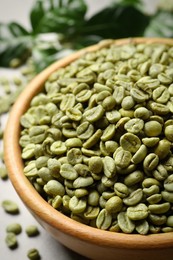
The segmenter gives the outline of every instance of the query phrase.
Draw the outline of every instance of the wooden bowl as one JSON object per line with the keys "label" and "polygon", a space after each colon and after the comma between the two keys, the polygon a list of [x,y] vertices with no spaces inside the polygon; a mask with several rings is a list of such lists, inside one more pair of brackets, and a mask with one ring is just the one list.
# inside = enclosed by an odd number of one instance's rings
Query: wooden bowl
{"label": "wooden bowl", "polygon": [[21,150],[19,145],[20,127],[20,117],[27,109],[33,96],[40,92],[44,83],[49,76],[51,74],[56,70],[67,65],[78,58],[84,53],[94,51],[108,45],[113,42],[118,45],[132,42],[139,43],[151,43],[155,42],[173,44],[173,40],[169,39],[147,38],[128,38],[130,39],[112,40],[104,41],[98,44],[81,50],[57,62],[50,66],[33,79],[32,81],[21,94],[12,109],[8,120],[5,132],[4,141],[5,162],[8,170],[11,181],[18,194],[29,210],[38,221],[54,238],[67,247],[76,252],[91,259],[97,259],[138,260],[155,259],[160,260],[171,259],[173,256],[173,232],[165,233],[145,235],[116,233],[100,230],[77,222],[64,215],[56,210],[45,201],[37,192],[29,181],[24,175],[23,170],[23,163],[21,157]]}

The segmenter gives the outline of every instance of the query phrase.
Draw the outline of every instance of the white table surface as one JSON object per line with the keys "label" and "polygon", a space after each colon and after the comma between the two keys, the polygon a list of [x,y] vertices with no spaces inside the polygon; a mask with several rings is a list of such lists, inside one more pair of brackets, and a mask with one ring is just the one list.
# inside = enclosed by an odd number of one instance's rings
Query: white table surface
{"label": "white table surface", "polygon": [[[19,206],[20,210],[20,214],[12,216],[4,212],[3,208],[0,206],[0,260],[23,260],[28,259],[26,255],[28,250],[33,247],[38,249],[40,253],[43,260],[69,260],[76,259],[84,260],[85,258],[71,251],[63,246],[52,238],[37,222],[26,208],[21,200],[18,196],[11,183],[9,180],[4,181],[0,179],[0,205],[3,200],[8,199],[15,201]],[[34,2],[34,0],[0,0],[0,22],[5,22],[17,21],[22,24],[29,28],[30,28],[28,17],[29,10]],[[17,249],[11,250],[7,247],[4,240],[6,233],[5,229],[7,225],[16,222],[22,224],[23,232],[17,236],[19,245]],[[89,6],[88,15],[90,15],[97,10],[97,11],[107,5],[112,1],[110,0],[87,0]],[[25,232],[25,228],[31,224],[37,225],[40,231],[40,235],[34,238],[28,238]],[[7,76],[9,79],[18,74],[18,70],[11,70],[0,68],[0,76]],[[146,0],[147,6],[151,12],[158,0]],[[0,116],[0,123],[5,127],[8,115],[4,116]],[[0,151],[2,150],[3,146],[2,142],[0,140]],[[0,87],[0,97],[2,94],[2,90]]]}

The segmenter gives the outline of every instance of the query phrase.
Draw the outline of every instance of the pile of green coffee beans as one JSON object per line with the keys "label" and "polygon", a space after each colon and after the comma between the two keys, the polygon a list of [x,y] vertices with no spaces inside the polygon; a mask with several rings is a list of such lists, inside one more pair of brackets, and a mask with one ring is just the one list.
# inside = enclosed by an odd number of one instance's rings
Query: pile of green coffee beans
{"label": "pile of green coffee beans", "polygon": [[120,46],[114,44],[86,54],[69,65],[54,72],[45,83],[44,90],[32,99],[29,109],[21,118],[22,127],[20,141],[22,149],[22,158],[25,164],[24,173],[36,189],[54,208],[73,219],[93,227],[114,232],[147,234],[152,233],[173,232],[173,226],[173,47],[165,44],[136,44],[131,43]]}

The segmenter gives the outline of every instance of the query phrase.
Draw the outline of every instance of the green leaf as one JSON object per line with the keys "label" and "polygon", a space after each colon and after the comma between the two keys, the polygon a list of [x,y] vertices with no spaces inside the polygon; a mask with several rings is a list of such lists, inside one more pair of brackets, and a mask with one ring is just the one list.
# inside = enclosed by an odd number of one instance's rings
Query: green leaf
{"label": "green leaf", "polygon": [[11,41],[15,40],[15,42],[18,37],[28,36],[30,34],[24,27],[19,24],[15,22],[12,22],[7,24],[1,23],[0,24],[0,40],[7,40]]}
{"label": "green leaf", "polygon": [[73,48],[77,50],[88,46],[90,45],[94,45],[95,44],[102,40],[103,40],[103,38],[97,35],[87,35],[85,36],[80,36],[74,40],[76,41],[73,41]]}
{"label": "green leaf", "polygon": [[68,0],[64,1],[50,0],[37,0],[36,4],[33,8],[30,15],[31,22],[34,34],[52,32],[63,33],[68,36],[72,34],[77,31],[79,27],[81,28],[85,20],[85,15],[87,8],[86,4],[85,4],[84,0]]}
{"label": "green leaf", "polygon": [[85,26],[82,31],[83,34],[87,35],[91,34],[92,35],[98,35],[104,38],[121,38],[126,37],[141,36],[149,21],[149,17],[144,14],[139,10],[132,5],[127,5],[115,4],[113,5],[108,7],[95,14],[92,18],[88,20]]}
{"label": "green leaf", "polygon": [[45,12],[43,4],[44,2],[41,0],[37,0],[35,4],[31,10],[30,15],[30,20],[33,31],[36,31],[37,26],[38,28],[39,23],[43,16],[44,16]]}
{"label": "green leaf", "polygon": [[29,33],[24,27],[19,24],[15,22],[12,22],[8,24],[8,27],[12,35],[15,37],[25,36],[29,34]]}
{"label": "green leaf", "polygon": [[21,41],[15,42],[17,41],[11,41],[11,43],[7,43],[6,41],[0,41],[0,66],[3,67],[9,67],[11,60],[13,60],[15,58],[21,59],[20,60],[22,64],[27,59],[30,54],[30,49],[29,45],[25,42],[19,42]]}
{"label": "green leaf", "polygon": [[48,49],[42,50],[36,47],[34,47],[32,51],[32,58],[35,68],[35,69],[37,72],[38,73],[54,62],[72,53],[75,50],[69,49],[60,48],[59,50],[51,49],[52,48]]}
{"label": "green leaf", "polygon": [[164,11],[158,11],[151,19],[151,20],[144,33],[144,36],[149,37],[161,37],[172,38],[173,36],[173,14],[172,12]]}

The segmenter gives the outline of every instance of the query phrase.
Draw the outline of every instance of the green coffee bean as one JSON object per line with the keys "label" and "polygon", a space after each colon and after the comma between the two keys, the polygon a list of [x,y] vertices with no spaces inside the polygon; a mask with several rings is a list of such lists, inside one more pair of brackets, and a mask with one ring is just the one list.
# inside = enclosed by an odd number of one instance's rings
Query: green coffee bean
{"label": "green coffee bean", "polygon": [[113,188],[115,181],[116,183],[117,177],[116,175],[111,178],[109,178],[105,175],[103,175],[103,178],[102,176],[101,181],[104,185],[104,186]]}
{"label": "green coffee bean", "polygon": [[30,127],[29,131],[29,135],[30,139],[31,142],[36,144],[41,143],[43,142],[46,136],[46,131],[48,128],[49,127],[45,125],[45,126],[43,125],[41,126],[34,126]]}
{"label": "green coffee bean", "polygon": [[70,164],[63,164],[60,169],[60,175],[65,179],[71,180],[75,180],[78,176],[78,174],[74,167]]}
{"label": "green coffee bean", "polygon": [[171,148],[171,144],[168,140],[164,139],[162,140],[160,140],[156,147],[154,151],[156,155],[157,154],[159,158],[159,159],[163,159],[166,158],[169,153]]}
{"label": "green coffee bean", "polygon": [[73,166],[75,167],[74,168],[80,176],[85,177],[90,174],[90,171],[88,166],[84,164],[77,164]]}
{"label": "green coffee bean", "polygon": [[100,138],[102,135],[102,130],[100,129],[98,129],[87,141],[83,143],[83,147],[87,149],[92,147],[97,144],[100,139]]}
{"label": "green coffee bean", "polygon": [[120,228],[118,224],[118,223],[117,219],[115,222],[114,220],[110,228],[109,227],[109,231],[114,232],[120,232]]}
{"label": "green coffee bean", "polygon": [[96,174],[97,174],[101,173],[103,166],[103,162],[101,158],[96,156],[94,156],[90,158],[89,161],[89,165],[88,163],[89,169],[90,171]]}
{"label": "green coffee bean", "polygon": [[170,175],[165,179],[164,184],[164,188],[167,190],[165,191],[172,192],[173,192],[173,174]]}
{"label": "green coffee bean", "polygon": [[65,153],[67,149],[65,143],[61,141],[56,141],[53,143],[52,144],[50,148],[50,150],[53,154],[60,155]]}
{"label": "green coffee bean", "polygon": [[115,107],[116,103],[115,98],[113,96],[109,96],[105,98],[102,103],[103,108],[107,111],[110,111]]}
{"label": "green coffee bean", "polygon": [[64,95],[60,104],[60,109],[63,111],[65,111],[70,108],[74,108],[73,107],[75,104],[75,96],[73,94],[69,93],[70,94],[66,94],[65,97]]}
{"label": "green coffee bean", "polygon": [[150,196],[147,198],[147,201],[151,204],[155,204],[160,202],[162,198],[162,195],[160,194],[154,194]]}
{"label": "green coffee bean", "polygon": [[169,227],[173,227],[173,216],[172,215],[168,217],[166,223]]}
{"label": "green coffee bean", "polygon": [[107,211],[108,212],[111,214],[114,214],[120,212],[123,206],[123,202],[122,199],[117,196],[114,196],[109,199],[107,201],[105,205],[105,208]]}
{"label": "green coffee bean", "polygon": [[155,170],[153,172],[153,176],[154,176],[156,180],[161,181],[165,180],[168,176],[168,173],[165,167],[161,164],[159,164]]}
{"label": "green coffee bean", "polygon": [[28,159],[32,158],[35,154],[35,144],[30,143],[28,144],[24,147],[24,148],[22,152],[22,159]]}
{"label": "green coffee bean", "polygon": [[144,124],[143,120],[138,118],[132,118],[134,119],[130,119],[127,123],[125,123],[124,127],[129,133],[136,134],[140,133],[142,131]]}
{"label": "green coffee bean", "polygon": [[161,232],[161,227],[159,226],[155,226],[150,224],[149,229],[149,230],[151,233],[152,234],[157,234]]}
{"label": "green coffee bean", "polygon": [[77,134],[80,139],[87,139],[92,136],[92,135],[94,132],[94,126],[88,122],[86,122],[88,121],[84,122],[80,125],[77,127]]}
{"label": "green coffee bean", "polygon": [[128,196],[129,195],[129,191],[127,186],[124,184],[120,182],[116,182],[114,185],[114,190],[117,196],[121,197],[119,198],[124,198]]}
{"label": "green coffee bean", "polygon": [[166,125],[165,131],[165,135],[168,140],[172,142],[173,140],[173,125],[168,125],[167,127]]}
{"label": "green coffee bean", "polygon": [[6,167],[2,166],[0,168],[0,177],[3,181],[4,180],[8,179],[8,175]]}
{"label": "green coffee bean", "polygon": [[143,107],[138,107],[140,108],[136,108],[135,112],[134,110],[134,115],[136,118],[140,118],[144,120],[148,119],[150,115],[150,112],[147,108]]}
{"label": "green coffee bean", "polygon": [[21,117],[20,122],[23,127],[28,128],[30,128],[33,124],[34,126],[35,121],[34,117],[30,114],[28,113],[22,116]]}
{"label": "green coffee bean", "polygon": [[51,205],[54,207],[52,208],[59,209],[62,204],[62,197],[59,195],[55,196],[52,200]]}
{"label": "green coffee bean", "polygon": [[118,143],[117,142],[112,140],[109,140],[105,142],[105,146],[106,150],[110,153],[109,154],[111,153],[112,155],[118,147]]}
{"label": "green coffee bean", "polygon": [[118,122],[121,117],[121,115],[119,111],[113,110],[111,111],[107,111],[106,113],[106,117],[111,124],[113,124],[117,122]]}
{"label": "green coffee bean", "polygon": [[84,197],[84,196],[88,195],[88,193],[87,189],[83,188],[78,188],[80,189],[76,189],[74,192],[74,195],[78,198]]}
{"label": "green coffee bean", "polygon": [[142,90],[134,87],[134,88],[131,89],[130,93],[133,98],[136,102],[141,103],[149,99],[149,95]]}
{"label": "green coffee bean", "polygon": [[106,141],[111,140],[115,133],[116,129],[115,125],[114,124],[110,124],[104,131],[102,137],[101,135],[101,140],[104,141]]}
{"label": "green coffee bean", "polygon": [[172,83],[172,78],[167,75],[166,74],[162,72],[162,74],[161,72],[158,76],[159,81],[164,84],[168,84]]}
{"label": "green coffee bean", "polygon": [[19,214],[19,209],[18,205],[14,202],[10,200],[5,200],[3,201],[2,202],[2,206],[6,212],[13,215],[15,214]]}
{"label": "green coffee bean", "polygon": [[133,221],[128,217],[126,212],[120,212],[117,217],[118,223],[118,224],[120,228],[123,232],[129,234],[127,233],[132,233],[135,228],[135,225]]}
{"label": "green coffee bean", "polygon": [[41,156],[37,158],[35,164],[35,166],[39,169],[43,167],[46,167],[47,166],[47,162],[49,158],[50,157],[45,156]]}
{"label": "green coffee bean", "polygon": [[144,128],[145,134],[150,137],[155,137],[161,134],[162,128],[161,124],[159,122],[152,120],[154,121],[149,121],[145,123]]}
{"label": "green coffee bean", "polygon": [[165,127],[169,125],[172,125],[173,124],[173,120],[171,119],[166,120],[165,122],[163,122]]}
{"label": "green coffee bean", "polygon": [[128,175],[124,178],[124,184],[129,187],[130,186],[132,186],[138,183],[141,183],[143,181],[144,177],[144,175],[142,171],[138,170],[137,170],[133,172]]}
{"label": "green coffee bean", "polygon": [[7,224],[6,231],[9,232],[13,233],[17,235],[21,233],[22,232],[22,228],[20,224],[18,223],[12,223],[8,225]]}
{"label": "green coffee bean", "polygon": [[116,172],[116,164],[113,158],[109,157],[110,156],[105,156],[105,158],[103,160],[103,166],[104,174],[109,178],[113,178],[111,177],[115,176]]}
{"label": "green coffee bean", "polygon": [[160,186],[160,182],[157,180],[153,178],[147,177],[149,178],[145,178],[142,183],[142,187],[144,188],[148,188],[154,185],[159,186]]}
{"label": "green coffee bean", "polygon": [[93,184],[94,181],[92,177],[88,176],[89,177],[79,177],[74,180],[73,185],[74,188],[80,188],[87,187]]}
{"label": "green coffee bean", "polygon": [[[90,149],[86,149],[83,147],[82,146],[81,151],[83,154],[84,155],[89,157],[96,156],[100,156],[101,155],[101,151],[97,149],[95,150]],[[82,160],[82,155],[81,157],[81,162]]]}
{"label": "green coffee bean", "polygon": [[164,161],[164,167],[165,167],[167,171],[172,172],[173,170],[173,156],[169,156],[171,157],[168,157],[168,159]]}
{"label": "green coffee bean", "polygon": [[145,220],[140,220],[142,221],[138,221],[136,224],[135,228],[138,233],[142,235],[146,235],[149,231],[149,225],[147,221]]}
{"label": "green coffee bean", "polygon": [[121,168],[117,166],[116,169],[117,173],[123,175],[129,174],[130,173],[136,170],[136,168],[137,168],[135,164],[130,164],[129,166],[125,168]]}
{"label": "green coffee bean", "polygon": [[167,217],[164,215],[149,214],[149,219],[152,224],[159,226],[165,224],[167,220]]}
{"label": "green coffee bean", "polygon": [[137,204],[142,201],[143,196],[143,192],[141,188],[140,188],[136,190],[134,190],[134,191],[130,193],[131,194],[123,199],[123,203],[128,206],[133,206]]}
{"label": "green coffee bean", "polygon": [[102,193],[102,197],[107,200],[108,200],[115,195],[115,192],[111,190],[112,191],[105,191]]}
{"label": "green coffee bean", "polygon": [[129,163],[130,165],[131,158],[132,156],[130,152],[126,150],[120,149],[116,154],[114,159],[115,161],[115,165],[121,168],[125,168],[128,167]]}
{"label": "green coffee bean", "polygon": [[16,234],[12,232],[8,232],[6,235],[5,241],[7,245],[10,249],[14,249],[18,247],[18,242],[17,241]]}
{"label": "green coffee bean", "polygon": [[164,190],[164,191],[161,192],[161,194],[164,200],[167,202],[173,203],[173,192],[169,192]]}
{"label": "green coffee bean", "polygon": [[146,196],[151,196],[155,194],[158,194],[160,190],[159,186],[157,184],[153,184],[151,183],[149,187],[143,188],[143,191]]}
{"label": "green coffee bean", "polygon": [[159,162],[159,158],[157,154],[153,153],[149,153],[151,154],[148,154],[145,158],[143,162],[143,165],[146,169],[147,170],[151,171],[155,169],[157,166]]}
{"label": "green coffee bean", "polygon": [[164,68],[162,64],[156,63],[154,64],[152,64],[149,70],[149,75],[154,78],[155,77],[160,73],[162,72]]}
{"label": "green coffee bean", "polygon": [[134,112],[131,108],[131,110],[126,110],[122,108],[120,108],[119,111],[122,117],[126,117],[133,118],[134,116]]}
{"label": "green coffee bean", "polygon": [[99,198],[100,196],[98,191],[97,190],[93,190],[89,192],[88,199],[88,203],[89,205],[95,207],[93,206],[98,206],[99,202]]}
{"label": "green coffee bean", "polygon": [[168,90],[165,86],[161,86],[157,88],[153,91],[153,100],[159,103],[163,103],[163,104],[167,102],[169,99],[170,95]]}
{"label": "green coffee bean", "polygon": [[133,156],[131,161],[136,164],[138,164],[144,160],[144,159],[147,155],[147,147],[143,144],[142,144],[135,154]]}
{"label": "green coffee bean", "polygon": [[168,114],[170,110],[169,111],[169,107],[164,104],[159,103],[155,102],[150,102],[149,105],[151,109],[155,114],[163,116]]}
{"label": "green coffee bean", "polygon": [[34,248],[33,248],[29,250],[28,249],[27,256],[30,260],[40,260],[41,258],[41,257],[38,250]]}
{"label": "green coffee bean", "polygon": [[101,208],[97,207],[88,206],[84,214],[84,217],[87,219],[91,219],[89,220],[93,219],[96,219],[100,211],[100,209]]}
{"label": "green coffee bean", "polygon": [[70,164],[74,165],[82,162],[82,153],[80,149],[78,148],[74,148],[70,149],[67,153],[67,159]]}
{"label": "green coffee bean", "polygon": [[171,84],[168,88],[168,90],[171,96],[173,96],[173,84]]}
{"label": "green coffee bean", "polygon": [[97,228],[105,230],[109,228],[112,222],[112,217],[110,213],[105,209],[102,209],[97,217],[96,222],[96,224]]}
{"label": "green coffee bean", "polygon": [[146,138],[142,138],[142,142],[148,147],[154,147],[159,141],[160,140],[159,137],[144,137]]}
{"label": "green coffee bean", "polygon": [[147,218],[148,214],[148,208],[144,203],[140,203],[135,206],[131,206],[127,208],[127,216],[132,220],[142,220],[146,218]]}
{"label": "green coffee bean", "polygon": [[49,158],[47,162],[47,166],[49,170],[51,175],[56,178],[59,178],[60,175],[59,174],[61,165],[59,161],[58,160],[54,158],[53,160],[53,158]]}
{"label": "green coffee bean", "polygon": [[80,199],[75,196],[73,196],[69,201],[69,207],[72,212],[76,214],[84,212],[86,208],[87,204],[86,205],[86,200],[82,198],[80,198]]}
{"label": "green coffee bean", "polygon": [[85,118],[86,116],[86,120],[87,120],[91,123],[95,122],[101,118],[102,118],[103,114],[104,114],[104,110],[102,106],[101,105],[97,105],[99,106],[90,109],[86,111],[83,115]]}
{"label": "green coffee bean", "polygon": [[167,212],[170,208],[170,203],[168,202],[163,202],[165,203],[157,204],[153,204],[148,206],[149,211],[154,214],[163,214]]}
{"label": "green coffee bean", "polygon": [[134,107],[135,103],[133,98],[130,96],[125,96],[127,97],[123,97],[125,98],[123,99],[121,104],[122,108],[126,109],[127,110],[128,110]]}
{"label": "green coffee bean", "polygon": [[52,180],[52,174],[51,176],[50,171],[47,167],[43,167],[39,169],[37,173],[38,173],[38,175],[42,180],[43,182],[47,182],[51,180]]}
{"label": "green coffee bean", "polygon": [[120,139],[120,144],[123,149],[129,151],[129,152],[134,153],[138,150],[141,144],[141,142],[139,138],[137,137],[139,136],[137,136],[132,133],[127,133],[123,135],[122,135]]}
{"label": "green coffee bean", "polygon": [[166,233],[171,232],[173,231],[173,228],[171,227],[163,227],[162,230],[162,232]]}
{"label": "green coffee bean", "polygon": [[81,90],[78,94],[77,92],[76,99],[77,101],[83,103],[89,100],[92,94],[91,90],[85,89]]}
{"label": "green coffee bean", "polygon": [[37,227],[38,226],[32,225],[30,225],[26,227],[25,231],[28,237],[34,237],[38,235],[39,235],[39,231]]}
{"label": "green coffee bean", "polygon": [[116,104],[121,104],[123,99],[125,95],[125,91],[123,87],[121,86],[116,86],[115,90],[114,91],[113,96],[115,100]]}
{"label": "green coffee bean", "polygon": [[65,193],[65,191],[64,187],[59,181],[55,180],[51,180],[47,182],[44,186],[44,190],[48,195],[52,195],[54,197],[58,195],[63,196]]}
{"label": "green coffee bean", "polygon": [[70,138],[65,141],[65,144],[67,148],[80,147],[82,147],[82,143],[81,139],[74,137],[75,138]]}

